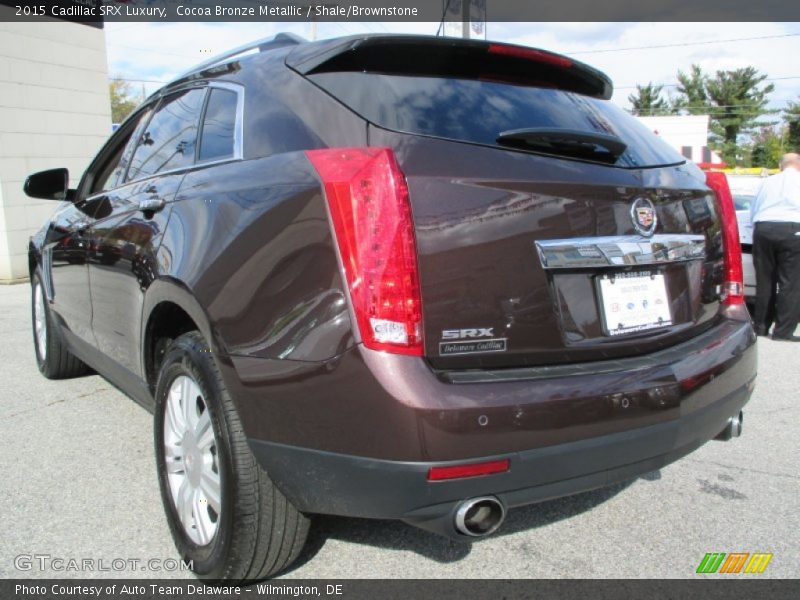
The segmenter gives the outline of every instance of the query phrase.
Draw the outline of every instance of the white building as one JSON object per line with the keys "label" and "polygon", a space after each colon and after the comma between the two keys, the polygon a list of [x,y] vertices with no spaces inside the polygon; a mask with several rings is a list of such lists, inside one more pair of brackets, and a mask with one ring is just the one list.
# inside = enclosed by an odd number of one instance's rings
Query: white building
{"label": "white building", "polygon": [[[105,38],[102,28],[64,21],[13,23],[5,14],[6,21],[0,21],[0,283],[22,280],[28,277],[27,256],[28,239],[58,206],[57,202],[34,200],[24,195],[22,188],[26,176],[34,171],[67,166],[71,175],[71,188],[76,186],[83,171],[110,134],[111,125]],[[0,12],[11,12],[14,8],[0,5]]]}
{"label": "white building", "polygon": [[722,159],[708,148],[709,115],[684,115],[682,116],[638,116],[638,120],[685,157],[704,166],[722,165]]}

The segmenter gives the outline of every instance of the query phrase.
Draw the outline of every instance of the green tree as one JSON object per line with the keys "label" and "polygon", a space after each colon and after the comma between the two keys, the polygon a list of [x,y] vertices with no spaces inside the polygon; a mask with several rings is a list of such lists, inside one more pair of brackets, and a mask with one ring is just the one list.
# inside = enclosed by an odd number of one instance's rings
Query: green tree
{"label": "green tree", "polygon": [[787,151],[800,152],[800,99],[796,102],[789,102],[784,112],[784,117],[787,127],[787,134],[786,145]]}
{"label": "green tree", "polygon": [[737,142],[740,134],[751,132],[758,124],[767,125],[758,122],[761,117],[771,111],[767,110],[768,96],[775,89],[773,84],[762,85],[767,78],[766,74],[760,73],[753,66],[732,70],[717,71],[714,77],[704,74],[698,65],[693,65],[688,73],[678,72],[679,87],[678,85],[679,98],[675,108],[690,114],[710,114],[712,132],[721,142],[718,147],[726,161],[732,164],[736,161]]}
{"label": "green tree", "polygon": [[781,157],[784,152],[784,139],[783,132],[772,127],[763,127],[753,136],[753,140],[751,155],[751,167],[777,168]]}
{"label": "green tree", "polygon": [[132,89],[130,83],[121,79],[112,79],[109,83],[109,88],[111,105],[112,123],[120,123],[138,106],[139,102]]}
{"label": "green tree", "polygon": [[673,106],[674,109],[683,111],[689,114],[708,114],[710,105],[706,91],[706,86],[708,78],[701,70],[699,66],[693,64],[689,73],[678,72],[678,96],[674,99]]}
{"label": "green tree", "polygon": [[671,113],[669,102],[661,96],[663,86],[654,84],[651,82],[643,86],[637,84],[635,93],[629,95],[628,99],[632,106],[632,112],[637,115],[644,116],[664,115]]}

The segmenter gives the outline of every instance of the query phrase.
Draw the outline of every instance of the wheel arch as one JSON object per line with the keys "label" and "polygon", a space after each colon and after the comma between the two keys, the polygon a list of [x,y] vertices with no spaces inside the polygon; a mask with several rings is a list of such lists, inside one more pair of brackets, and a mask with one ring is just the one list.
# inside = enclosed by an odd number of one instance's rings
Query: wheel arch
{"label": "wheel arch", "polygon": [[217,354],[225,352],[223,343],[211,325],[206,312],[187,286],[181,282],[172,278],[156,280],[152,283],[145,296],[142,314],[143,315],[140,336],[140,356],[142,372],[150,391],[154,392],[160,364],[160,359],[169,341],[182,334],[192,330],[198,330],[207,341],[213,353]]}

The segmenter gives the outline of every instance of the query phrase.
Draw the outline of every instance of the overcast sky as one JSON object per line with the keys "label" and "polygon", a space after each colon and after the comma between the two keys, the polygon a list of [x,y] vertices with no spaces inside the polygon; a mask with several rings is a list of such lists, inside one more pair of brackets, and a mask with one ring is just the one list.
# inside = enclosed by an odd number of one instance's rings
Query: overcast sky
{"label": "overcast sky", "polygon": [[[528,45],[567,54],[602,70],[611,77],[615,85],[614,101],[625,107],[629,106],[627,98],[636,84],[648,83],[675,84],[678,69],[687,70],[693,62],[707,71],[753,66],[768,75],[775,88],[771,98],[771,107],[782,108],[788,100],[800,100],[800,23],[487,23],[487,39]],[[143,81],[132,81],[138,91],[144,86],[148,94],[177,74],[212,56],[250,41],[273,35],[281,31],[289,31],[307,38],[311,35],[309,23],[106,23],[106,34],[110,76]],[[319,39],[367,32],[435,34],[438,23],[318,23]],[[675,87],[666,87],[664,91],[674,91]]]}

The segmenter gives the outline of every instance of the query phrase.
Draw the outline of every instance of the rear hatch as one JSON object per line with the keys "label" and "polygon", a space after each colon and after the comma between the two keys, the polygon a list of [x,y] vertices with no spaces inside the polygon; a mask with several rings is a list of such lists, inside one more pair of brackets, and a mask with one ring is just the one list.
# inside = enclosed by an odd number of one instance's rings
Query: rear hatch
{"label": "rear hatch", "polygon": [[417,243],[426,357],[436,369],[517,367],[620,358],[655,351],[687,339],[710,326],[718,313],[723,261],[719,222],[714,200],[700,171],[609,100],[612,84],[603,74],[571,59],[538,50],[502,45],[431,38],[382,36],[353,39],[298,48],[286,63],[369,122],[369,145],[391,147],[407,180]]}

